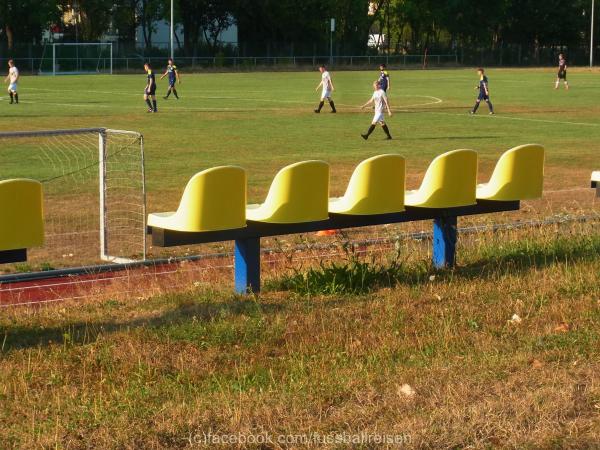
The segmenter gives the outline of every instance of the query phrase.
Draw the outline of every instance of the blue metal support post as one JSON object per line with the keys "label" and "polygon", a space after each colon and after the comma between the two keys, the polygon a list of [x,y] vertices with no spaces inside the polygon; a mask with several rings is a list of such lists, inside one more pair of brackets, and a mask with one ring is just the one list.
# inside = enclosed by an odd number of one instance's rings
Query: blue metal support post
{"label": "blue metal support post", "polygon": [[235,239],[235,254],[234,259],[235,281],[235,291],[239,294],[256,293],[260,292],[260,238]]}
{"label": "blue metal support post", "polygon": [[455,263],[457,236],[457,217],[434,218],[433,239],[433,265],[437,268],[452,267]]}

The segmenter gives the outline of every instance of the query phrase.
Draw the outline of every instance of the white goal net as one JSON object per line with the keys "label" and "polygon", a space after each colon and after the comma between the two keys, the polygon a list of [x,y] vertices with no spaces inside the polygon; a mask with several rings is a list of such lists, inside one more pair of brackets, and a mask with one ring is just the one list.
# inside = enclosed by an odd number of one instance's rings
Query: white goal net
{"label": "white goal net", "polygon": [[[28,265],[33,270],[91,265],[95,265],[104,261],[123,262],[146,259],[146,221],[143,137],[140,133],[99,128],[89,129],[0,133],[0,180],[19,178],[33,179],[42,182],[44,199],[45,243],[43,247],[31,249],[28,253]],[[9,210],[0,214],[10,214]]]}
{"label": "white goal net", "polygon": [[39,73],[43,75],[93,74],[112,74],[113,66],[113,47],[111,42],[106,43],[55,43],[47,45],[44,49],[44,54],[40,62]]}

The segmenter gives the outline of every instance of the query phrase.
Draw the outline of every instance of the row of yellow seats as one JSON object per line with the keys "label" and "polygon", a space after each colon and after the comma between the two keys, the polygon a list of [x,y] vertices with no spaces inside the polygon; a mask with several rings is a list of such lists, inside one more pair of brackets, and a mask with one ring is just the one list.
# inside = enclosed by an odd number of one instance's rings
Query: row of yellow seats
{"label": "row of yellow seats", "polygon": [[43,200],[42,185],[37,181],[25,179],[0,180],[0,251],[25,249],[42,246],[44,241]]}
{"label": "row of yellow seats", "polygon": [[544,148],[538,145],[525,145],[510,150],[502,155],[488,183],[477,186],[478,154],[471,150],[457,150],[440,155],[432,161],[418,190],[405,192],[405,159],[398,155],[380,155],[366,160],[359,164],[352,175],[345,196],[329,200],[329,165],[321,161],[306,161],[290,165],[280,170],[273,181],[264,204],[246,206],[246,171],[235,166],[216,167],[196,174],[189,182],[176,212],[149,214],[148,226],[178,231],[199,232],[244,228],[247,220],[271,223],[298,223],[327,220],[329,213],[353,215],[370,215],[403,212],[406,205],[425,208],[447,208],[474,205],[477,199],[504,201],[515,201],[542,197]]}

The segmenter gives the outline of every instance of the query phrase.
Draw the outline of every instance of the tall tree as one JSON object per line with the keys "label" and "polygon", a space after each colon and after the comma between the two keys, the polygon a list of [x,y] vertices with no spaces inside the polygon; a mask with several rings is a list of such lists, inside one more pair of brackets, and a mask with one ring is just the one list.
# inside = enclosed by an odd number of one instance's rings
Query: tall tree
{"label": "tall tree", "polygon": [[5,40],[9,49],[13,49],[15,43],[33,42],[40,39],[42,31],[60,20],[60,10],[57,5],[57,2],[52,0],[0,0],[0,38]]}
{"label": "tall tree", "polygon": [[198,49],[204,38],[204,42],[208,45],[210,53],[214,54],[218,43],[218,39],[222,32],[231,26],[235,21],[233,14],[235,10],[233,0],[179,0],[179,7],[184,35],[184,49],[188,55],[197,55]]}

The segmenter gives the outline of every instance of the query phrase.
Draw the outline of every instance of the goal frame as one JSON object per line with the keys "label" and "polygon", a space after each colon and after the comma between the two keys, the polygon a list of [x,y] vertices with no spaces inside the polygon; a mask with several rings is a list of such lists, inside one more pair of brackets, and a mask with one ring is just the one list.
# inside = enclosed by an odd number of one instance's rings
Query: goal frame
{"label": "goal frame", "polygon": [[112,134],[127,135],[138,138],[140,145],[140,163],[142,211],[142,233],[140,237],[142,244],[142,261],[147,260],[147,245],[146,238],[147,228],[146,224],[147,218],[147,206],[145,164],[144,139],[142,134],[138,132],[103,128],[82,128],[78,129],[67,129],[31,131],[0,132],[0,141],[4,138],[30,138],[63,135],[98,134],[98,164],[99,176],[98,180],[99,198],[99,236],[100,260],[117,264],[126,264],[135,262],[135,260],[115,256],[109,254],[108,213],[106,202],[108,194],[106,181],[107,173],[107,163],[108,157],[107,152],[108,136]]}
{"label": "goal frame", "polygon": [[63,72],[57,71],[57,67],[56,52],[57,46],[71,47],[80,46],[109,46],[110,60],[109,70],[108,74],[113,75],[113,42],[95,42],[93,43],[52,43],[52,76],[61,75],[66,75],[89,74],[94,73],[85,71],[81,72],[76,71],[74,72]]}

